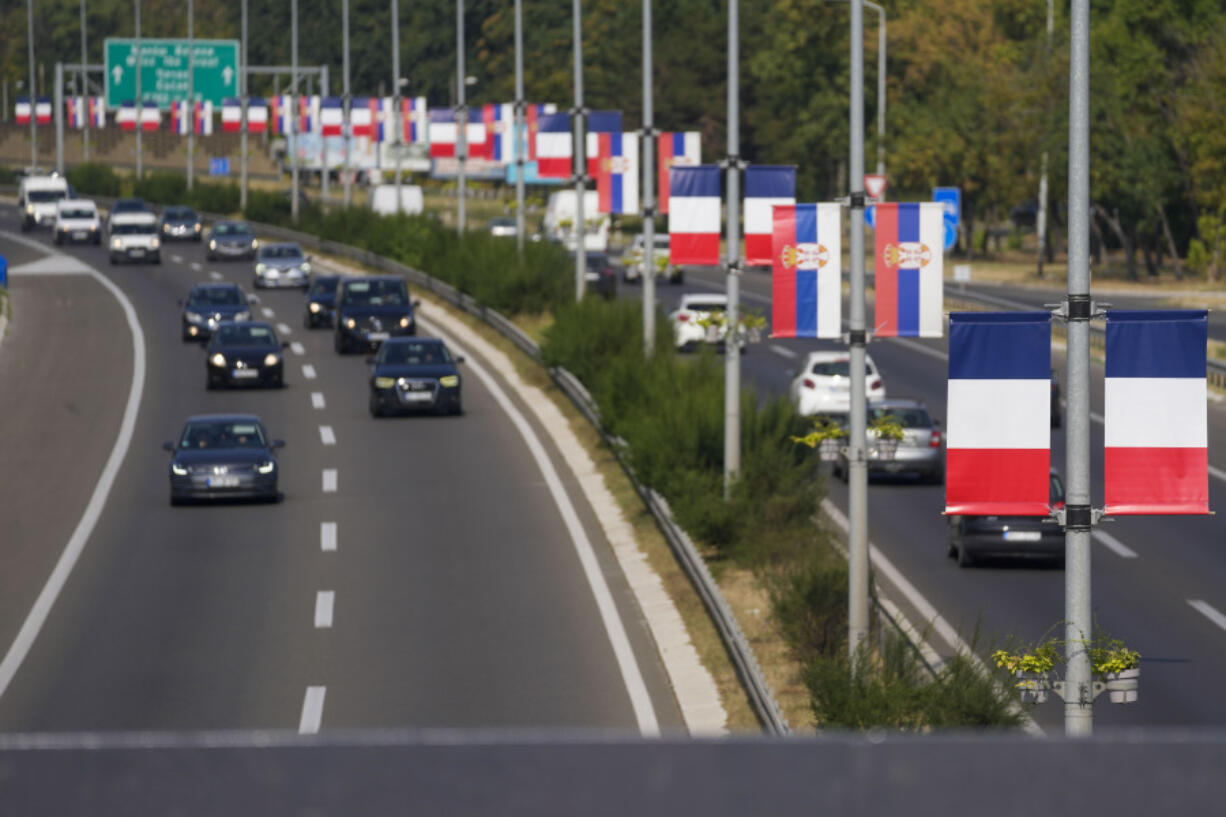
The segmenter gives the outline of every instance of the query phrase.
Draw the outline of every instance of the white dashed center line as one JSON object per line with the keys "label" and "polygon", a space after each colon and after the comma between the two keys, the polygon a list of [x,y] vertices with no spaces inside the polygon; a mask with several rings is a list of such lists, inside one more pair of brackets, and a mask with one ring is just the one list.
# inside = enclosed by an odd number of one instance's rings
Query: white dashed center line
{"label": "white dashed center line", "polygon": [[322,472],[322,490],[326,493],[334,493],[337,491],[338,477],[338,473],[337,469],[324,469]]}
{"label": "white dashed center line", "polygon": [[1226,616],[1203,600],[1188,600],[1187,603],[1207,618],[1221,629],[1226,630]]}
{"label": "white dashed center line", "polygon": [[320,529],[320,538],[321,550],[327,552],[333,552],[337,550],[338,535],[336,522],[321,522]]}
{"label": "white dashed center line", "polygon": [[209,274],[210,279],[220,281],[223,277],[220,272],[215,271],[211,271],[207,274]]}
{"label": "white dashed center line", "polygon": [[1121,557],[1130,559],[1139,557],[1137,553],[1106,532],[1099,529],[1094,529],[1093,534],[1093,538],[1112,551]]}
{"label": "white dashed center line", "polygon": [[334,591],[317,591],[316,598],[314,620],[314,624],[316,628],[331,628],[333,621],[334,599],[335,594]]}
{"label": "white dashed center line", "polygon": [[317,734],[321,725],[323,708],[326,692],[326,686],[308,686],[304,698],[299,727],[299,734]]}
{"label": "white dashed center line", "polygon": [[198,272],[202,270],[202,265],[198,262],[191,262],[190,266],[192,270]]}
{"label": "white dashed center line", "polygon": [[776,344],[771,344],[769,347],[772,352],[788,359],[795,359],[798,355],[795,351]]}
{"label": "white dashed center line", "polygon": [[292,330],[287,324],[283,323],[278,323],[277,328],[278,332],[283,335],[288,335],[292,334]]}
{"label": "white dashed center line", "polygon": [[321,410],[325,408],[326,406],[324,394],[320,392],[311,392],[311,401],[314,409]]}
{"label": "white dashed center line", "polygon": [[303,364],[302,371],[304,378],[309,379],[315,379],[317,375],[312,365],[308,364]]}
{"label": "white dashed center line", "polygon": [[262,315],[269,320],[275,316],[275,312],[270,308],[266,307],[262,307],[261,310]]}
{"label": "white dashed center line", "polygon": [[335,445],[337,441],[332,427],[328,425],[321,425],[319,428],[319,432],[322,444],[328,446]]}
{"label": "white dashed center line", "polygon": [[296,342],[292,342],[290,347],[292,352],[297,355],[301,356],[305,354],[305,350],[300,342],[294,341]]}
{"label": "white dashed center line", "polygon": [[182,263],[184,259],[181,255],[177,254],[171,254],[171,258],[174,263],[178,264]]}

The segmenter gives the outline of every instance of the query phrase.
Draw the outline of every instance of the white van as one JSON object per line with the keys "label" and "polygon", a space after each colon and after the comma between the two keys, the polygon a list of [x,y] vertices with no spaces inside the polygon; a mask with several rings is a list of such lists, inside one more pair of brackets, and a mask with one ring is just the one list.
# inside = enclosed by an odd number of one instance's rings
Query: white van
{"label": "white van", "polygon": [[[371,210],[380,215],[393,215],[397,212],[396,203],[396,184],[380,184],[374,186],[370,189],[369,200]],[[407,215],[420,215],[424,209],[424,203],[423,192],[421,186],[401,184],[400,189],[400,212]]]}
{"label": "white van", "polygon": [[[576,234],[574,228],[576,197],[574,190],[559,190],[550,194],[542,224],[542,231],[546,240],[562,243],[570,250],[575,250]],[[588,190],[583,197],[586,228],[584,241],[585,249],[589,251],[607,252],[611,222],[610,216],[599,212],[599,197],[596,191]]]}
{"label": "white van", "polygon": [[22,231],[27,231],[37,226],[51,226],[56,221],[57,203],[62,199],[69,198],[69,186],[66,179],[60,176],[25,176],[19,184],[18,203],[22,213]]}
{"label": "white van", "polygon": [[112,214],[109,240],[110,260],[111,265],[117,264],[119,260],[146,261],[160,264],[160,241],[157,228],[157,217],[151,212],[121,212]]}
{"label": "white van", "polygon": [[58,202],[54,230],[54,240],[57,245],[67,241],[99,244],[101,240],[101,224],[97,207],[93,201],[84,199],[63,199]]}

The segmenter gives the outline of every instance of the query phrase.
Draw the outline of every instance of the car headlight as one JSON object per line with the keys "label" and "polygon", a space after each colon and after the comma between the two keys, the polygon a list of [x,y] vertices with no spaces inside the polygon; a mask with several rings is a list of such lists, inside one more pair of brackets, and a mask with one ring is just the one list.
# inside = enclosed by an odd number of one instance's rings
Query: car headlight
{"label": "car headlight", "polygon": [[188,469],[175,462],[171,462],[171,470],[173,474],[180,476],[186,476],[188,473]]}
{"label": "car headlight", "polygon": [[355,319],[351,317],[345,320],[345,326],[349,329],[355,329],[357,324]]}
{"label": "car headlight", "polygon": [[280,362],[280,356],[275,353],[269,353],[264,360],[264,366],[274,366]]}
{"label": "car headlight", "polygon": [[199,323],[203,321],[203,316],[197,313],[186,311],[185,316],[186,320],[192,323]]}
{"label": "car headlight", "polygon": [[225,367],[226,363],[225,356],[221,353],[215,353],[209,360],[210,364],[217,367]]}
{"label": "car headlight", "polygon": [[162,231],[165,233],[170,231],[171,227],[169,224],[164,223],[162,226]]}
{"label": "car headlight", "polygon": [[439,383],[442,387],[449,388],[453,388],[459,385],[459,375],[447,375],[439,378]]}
{"label": "car headlight", "polygon": [[26,209],[26,213],[32,215],[35,211],[34,204],[27,204]]}
{"label": "car headlight", "polygon": [[200,232],[202,228],[202,224],[198,222],[194,224],[194,231],[196,232]]}
{"label": "car headlight", "polygon": [[208,246],[210,250],[215,250],[217,247],[217,243],[215,239],[211,239]]}
{"label": "car headlight", "polygon": [[309,311],[314,314],[318,313],[322,310],[322,306],[317,302],[310,302],[308,306]]}
{"label": "car headlight", "polygon": [[151,247],[156,250],[160,245],[159,239],[155,236],[151,242]]}
{"label": "car headlight", "polygon": [[257,263],[255,267],[256,273],[263,273],[268,267],[263,263]]}
{"label": "car headlight", "polygon": [[300,266],[301,271],[304,273],[309,273],[311,269],[310,262],[303,262]]}
{"label": "car headlight", "polygon": [[111,244],[112,249],[121,249],[123,245],[119,238],[113,238]]}
{"label": "car headlight", "polygon": [[253,239],[251,243],[251,247],[253,251],[254,250],[258,249],[259,245],[259,241],[257,239]]}
{"label": "car headlight", "polygon": [[233,321],[238,322],[248,321],[251,319],[251,315],[250,311],[245,311],[237,313],[233,316]]}
{"label": "car headlight", "polygon": [[385,389],[392,388],[395,384],[395,379],[390,377],[376,377],[374,383],[376,388],[381,389]]}
{"label": "car headlight", "polygon": [[257,468],[258,473],[263,474],[268,474],[273,472],[275,468],[275,462],[270,460],[258,465]]}
{"label": "car headlight", "polygon": [[412,318],[408,316],[405,316],[400,319],[399,324],[401,328],[406,328],[410,326],[412,322]]}
{"label": "car headlight", "polygon": [[98,225],[95,224],[91,224],[89,228],[90,232],[95,232],[99,229]]}

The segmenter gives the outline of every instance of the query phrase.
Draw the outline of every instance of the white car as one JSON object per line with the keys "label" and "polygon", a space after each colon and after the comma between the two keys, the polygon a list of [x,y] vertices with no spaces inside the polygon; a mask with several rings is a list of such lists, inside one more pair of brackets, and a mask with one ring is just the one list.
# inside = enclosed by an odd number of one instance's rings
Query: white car
{"label": "white car", "polygon": [[[723,320],[728,307],[726,294],[708,293],[683,294],[678,308],[668,315],[674,330],[674,336],[676,347],[681,350],[688,349],[700,344],[720,345],[724,342],[727,330]],[[746,343],[743,336],[740,340],[740,348],[744,350]]]}
{"label": "white car", "polygon": [[[789,396],[798,413],[803,416],[827,414],[848,414],[850,410],[850,362],[849,353],[845,351],[820,351],[809,353],[804,365],[790,385]],[[882,400],[887,396],[883,379],[871,358],[866,354],[866,368],[864,376],[864,387],[867,400]]]}
{"label": "white car", "polygon": [[21,228],[23,232],[38,226],[50,226],[55,224],[58,201],[70,198],[70,190],[66,179],[57,175],[29,175],[22,178],[19,185],[18,202],[22,217]]}
{"label": "white car", "polygon": [[[670,246],[670,236],[666,233],[653,233],[654,250],[653,255],[656,262],[657,277],[668,278],[670,283],[677,284],[684,282],[684,273],[668,262]],[[621,257],[623,268],[623,280],[628,282],[641,280],[644,267],[644,235],[640,233],[633,237],[631,245],[623,253]]]}
{"label": "white car", "polygon": [[86,242],[97,244],[101,242],[101,223],[98,210],[93,201],[82,199],[62,199],[58,201],[54,226],[54,240],[57,245],[66,242]]}
{"label": "white car", "polygon": [[109,244],[110,264],[117,264],[120,260],[160,262],[160,240],[158,236],[157,216],[149,212],[123,212],[111,214]]}

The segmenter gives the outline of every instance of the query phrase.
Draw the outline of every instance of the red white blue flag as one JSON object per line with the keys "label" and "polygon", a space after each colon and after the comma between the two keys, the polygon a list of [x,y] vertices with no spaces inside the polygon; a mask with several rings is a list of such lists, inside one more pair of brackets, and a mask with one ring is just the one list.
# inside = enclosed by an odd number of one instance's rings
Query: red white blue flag
{"label": "red white blue flag", "polygon": [[841,336],[841,206],[836,203],[777,205],[773,207],[772,264],[772,337],[837,338]]}
{"label": "red white blue flag", "polygon": [[669,220],[670,248],[670,262],[675,265],[718,265],[720,261],[721,187],[719,167],[714,165],[701,165],[694,167],[672,167],[670,171],[671,205]]}
{"label": "red white blue flag", "polygon": [[669,171],[672,166],[692,167],[701,164],[701,134],[697,132],[667,132],[659,135],[658,140],[657,169],[658,173],[657,208],[660,213],[668,214],[670,194]]}
{"label": "red white blue flag", "polygon": [[623,132],[622,115],[621,111],[592,111],[586,115],[585,124],[585,151],[587,174],[594,179],[599,173],[602,160],[609,157],[602,152],[599,135],[607,133],[619,133]]}
{"label": "red white blue flag", "polygon": [[281,134],[288,134],[292,132],[294,115],[293,108],[293,97],[289,95],[279,95],[271,98],[271,113],[274,133]]}
{"label": "red white blue flag", "polygon": [[87,98],[90,126],[94,128],[101,128],[105,127],[106,121],[106,108],[104,97],[100,96],[91,96]]}
{"label": "red white blue flag", "polygon": [[150,101],[145,101],[140,112],[140,121],[142,130],[147,131],[156,131],[159,127],[161,123],[161,114],[156,102]]}
{"label": "red white blue flag", "polygon": [[527,134],[527,159],[534,162],[537,158],[537,135],[539,131],[541,115],[557,113],[556,105],[551,103],[537,104],[526,104],[525,119]]}
{"label": "red white blue flag", "polygon": [[404,119],[404,141],[415,144],[429,144],[429,115],[426,97],[422,96],[402,101],[407,103],[406,115]]}
{"label": "red white blue flag", "polygon": [[455,113],[452,109],[436,109],[429,110],[429,157],[434,158],[451,158],[455,156],[457,132]]}
{"label": "red white blue flag", "polygon": [[938,337],[942,336],[944,215],[942,203],[937,202],[918,203],[879,203],[875,205],[875,335],[882,337]]}
{"label": "red white blue flag", "polygon": [[598,133],[599,146],[602,157],[596,179],[599,213],[637,214],[639,210],[639,182],[638,137],[635,132],[623,133]]}
{"label": "red white blue flag", "polygon": [[772,207],[776,205],[790,205],[795,203],[795,166],[779,166],[751,165],[745,171],[744,225],[745,237],[745,264],[749,266],[772,266],[772,238],[773,230]]}
{"label": "red white blue flag", "polygon": [[28,97],[17,97],[15,104],[15,122],[19,125],[29,125],[33,114],[33,110],[30,101]]}
{"label": "red white blue flag", "polygon": [[83,97],[73,96],[65,97],[66,111],[66,122],[69,127],[78,128],[83,128],[85,123],[85,101]]}
{"label": "red white blue flag", "polygon": [[1047,516],[1050,512],[1050,458],[1051,318],[1048,312],[960,312],[950,314],[947,459],[946,464],[946,514]]}
{"label": "red white blue flag", "polygon": [[205,100],[201,101],[197,101],[194,106],[194,121],[195,133],[198,135],[212,135],[213,131],[213,104],[211,100]]}
{"label": "red white blue flag", "polygon": [[189,127],[188,104],[187,100],[175,100],[170,103],[170,129],[172,133],[179,135],[187,135],[189,131]]}
{"label": "red white blue flag", "polygon": [[269,117],[269,113],[266,101],[262,98],[249,98],[247,108],[247,128],[250,133],[262,133],[267,130]]}
{"label": "red white blue flag", "polygon": [[539,177],[567,178],[573,175],[573,139],[570,116],[566,113],[540,114],[538,121],[538,129],[535,142]]}
{"label": "red white blue flag", "polygon": [[52,121],[53,108],[51,99],[46,97],[36,99],[35,116],[37,124],[42,125],[50,124]]}
{"label": "red white blue flag", "polygon": [[369,138],[373,135],[377,109],[377,100],[366,97],[357,97],[352,99],[350,108],[351,126],[351,136]]}
{"label": "red white blue flag", "polygon": [[321,134],[325,137],[343,136],[344,128],[344,113],[343,100],[339,97],[326,97],[321,100],[319,119]]}
{"label": "red white blue flag", "polygon": [[513,161],[514,113],[514,104],[487,104],[482,107],[482,119],[486,132],[487,158],[493,161],[505,163]]}
{"label": "red white blue flag", "polygon": [[1105,512],[1112,515],[1147,514],[1208,514],[1207,398],[1206,368],[1207,312],[1203,310],[1137,311],[1112,310],[1107,311],[1104,439],[1105,451]]}
{"label": "red white blue flag", "polygon": [[132,101],[124,101],[116,115],[116,123],[124,130],[128,131],[135,130],[137,125],[137,117],[135,103]]}
{"label": "red white blue flag", "polygon": [[227,133],[238,132],[242,131],[242,107],[240,98],[224,98],[222,102],[221,113],[221,125],[222,131]]}

